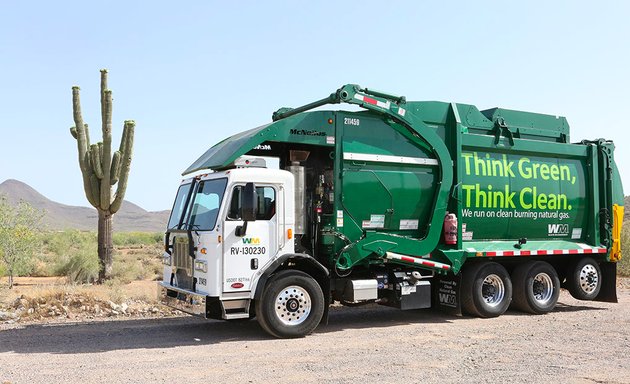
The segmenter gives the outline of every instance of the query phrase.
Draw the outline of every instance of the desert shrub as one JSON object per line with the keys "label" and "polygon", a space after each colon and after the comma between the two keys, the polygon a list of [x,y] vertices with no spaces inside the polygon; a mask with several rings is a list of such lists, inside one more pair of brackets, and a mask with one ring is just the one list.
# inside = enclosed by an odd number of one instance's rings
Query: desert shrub
{"label": "desert shrub", "polygon": [[13,276],[28,274],[33,268],[33,257],[35,252],[39,246],[39,239],[38,235],[44,213],[34,208],[26,202],[21,202],[14,206],[9,203],[4,195],[0,195],[0,260],[5,266],[9,279],[9,289],[13,286]]}
{"label": "desert shrub", "polygon": [[[44,232],[41,236],[42,247],[35,254],[32,275],[37,276],[66,276],[70,282],[82,283],[95,281],[98,271],[97,242],[97,233],[74,230],[53,232]],[[163,235],[159,233],[149,233],[133,232],[131,233],[113,233],[115,248],[112,278],[119,282],[128,282],[140,279],[154,278],[162,273],[161,259]]]}
{"label": "desert shrub", "polygon": [[118,233],[113,233],[113,242],[115,246],[147,245],[152,245],[158,243],[162,243],[163,239],[163,233],[127,232],[122,232]]}
{"label": "desert shrub", "polygon": [[79,283],[86,283],[93,282],[98,276],[99,263],[97,255],[97,235],[93,232],[83,232],[76,230],[68,230],[61,232],[51,232],[44,235],[44,245],[46,253],[41,257],[47,258],[52,265],[52,274],[59,276],[66,276],[70,282]]}
{"label": "desert shrub", "polygon": [[77,283],[89,283],[93,282],[98,278],[99,264],[96,249],[90,249],[93,247],[83,247],[85,248],[75,249],[67,256],[61,258],[57,264],[55,270],[55,274],[66,276],[70,282]]}
{"label": "desert shrub", "polygon": [[43,242],[45,250],[58,256],[66,254],[74,249],[81,248],[88,246],[95,245],[97,241],[97,236],[96,232],[84,232],[77,230],[67,230],[59,232],[48,232],[43,235]]}
{"label": "desert shrub", "polygon": [[124,261],[119,258],[116,261],[116,256],[115,259],[112,270],[112,278],[119,281],[124,284],[128,283],[135,280],[142,280],[148,277],[151,271],[143,267],[141,263],[137,260],[132,259],[128,258],[124,259]]}

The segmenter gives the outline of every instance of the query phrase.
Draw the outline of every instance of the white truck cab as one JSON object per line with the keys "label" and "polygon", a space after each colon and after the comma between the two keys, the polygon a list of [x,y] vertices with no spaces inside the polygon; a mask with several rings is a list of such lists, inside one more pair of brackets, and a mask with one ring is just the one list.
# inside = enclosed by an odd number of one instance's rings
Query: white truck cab
{"label": "white truck cab", "polygon": [[241,157],[234,164],[235,168],[202,175],[181,181],[165,237],[165,251],[163,255],[164,279],[160,284],[160,295],[163,303],[189,313],[209,318],[229,319],[248,318],[253,316],[252,302],[259,281],[268,267],[285,255],[294,254],[293,232],[294,228],[294,176],[288,171],[265,168],[264,159]]}

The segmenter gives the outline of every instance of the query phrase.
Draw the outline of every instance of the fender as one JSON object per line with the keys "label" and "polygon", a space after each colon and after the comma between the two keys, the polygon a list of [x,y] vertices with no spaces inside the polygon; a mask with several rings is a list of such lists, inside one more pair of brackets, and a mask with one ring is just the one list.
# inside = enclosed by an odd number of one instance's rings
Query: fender
{"label": "fender", "polygon": [[[301,271],[306,273],[313,277],[318,283],[322,289],[325,303],[324,312],[322,322],[327,325],[328,319],[329,306],[331,297],[330,290],[330,274],[327,268],[310,255],[299,253],[288,253],[280,256],[271,262],[257,280],[255,290],[252,290],[252,294],[251,298],[255,300],[259,300],[270,277],[276,272],[282,270],[288,270],[292,269]],[[290,262],[296,264],[291,266],[286,265]]]}

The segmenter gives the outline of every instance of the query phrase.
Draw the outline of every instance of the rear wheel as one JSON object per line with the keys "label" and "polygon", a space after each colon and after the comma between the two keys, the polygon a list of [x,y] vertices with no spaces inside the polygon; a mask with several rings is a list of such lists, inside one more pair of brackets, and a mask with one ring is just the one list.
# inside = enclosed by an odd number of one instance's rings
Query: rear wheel
{"label": "rear wheel", "polygon": [[505,312],[509,306],[512,296],[512,284],[508,273],[503,266],[494,262],[484,262],[471,265],[463,271],[462,280],[462,292],[463,296],[462,305],[464,311],[472,315],[478,316],[486,318],[499,316]]}
{"label": "rear wheel", "polygon": [[601,288],[602,280],[601,270],[598,263],[594,259],[587,257],[579,260],[569,267],[569,270],[567,274],[567,283],[569,291],[574,298],[581,300],[592,300],[596,298]]}
{"label": "rear wheel", "polygon": [[555,308],[560,292],[560,283],[559,278],[555,270],[549,263],[540,261],[536,262],[529,262],[518,266],[514,271],[512,275],[512,279],[514,288],[513,299],[513,303],[514,307],[522,311],[537,314],[542,314],[550,312]]}
{"label": "rear wheel", "polygon": [[311,276],[299,271],[282,271],[271,279],[265,288],[261,297],[256,304],[256,314],[261,327],[271,335],[281,338],[291,338],[302,337],[312,332],[319,324],[322,318],[324,310],[324,297],[320,286]]}

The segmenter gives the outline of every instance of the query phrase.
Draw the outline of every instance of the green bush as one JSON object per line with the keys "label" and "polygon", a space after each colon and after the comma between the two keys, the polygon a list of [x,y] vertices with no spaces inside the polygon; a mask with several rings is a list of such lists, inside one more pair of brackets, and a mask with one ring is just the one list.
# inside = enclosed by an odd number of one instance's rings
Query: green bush
{"label": "green bush", "polygon": [[98,258],[96,253],[88,253],[81,251],[75,253],[62,263],[58,265],[56,270],[57,274],[66,276],[69,281],[76,283],[90,283],[95,281],[98,277],[99,263]]}
{"label": "green bush", "polygon": [[162,243],[163,239],[163,234],[161,233],[127,232],[129,233],[113,233],[113,242],[115,246],[121,246],[144,245],[152,245],[158,243]]}
{"label": "green bush", "polygon": [[[91,282],[95,280],[98,274],[97,239],[97,232],[83,232],[76,230],[68,230],[60,232],[49,232],[42,234],[43,247],[36,257],[36,263],[35,274],[39,276],[67,276],[70,281],[78,283]],[[114,233],[113,240],[115,248],[112,278],[119,283],[126,283],[139,279],[154,278],[161,273],[161,255],[163,235],[159,233],[147,233],[136,232],[132,233]]]}
{"label": "green bush", "polygon": [[93,244],[95,245],[97,241],[97,234],[94,232],[84,232],[76,230],[68,230],[60,232],[50,232],[43,234],[43,241],[46,251],[58,255],[63,255],[74,249],[79,249]]}
{"label": "green bush", "polygon": [[143,268],[142,264],[137,260],[127,260],[123,261],[115,258],[112,270],[112,278],[117,280],[125,284],[129,283],[136,280],[142,280],[149,277],[149,276],[152,271],[145,268]]}
{"label": "green bush", "polygon": [[[59,236],[54,237],[53,247],[56,258],[53,270],[55,275],[66,276],[71,282],[78,283],[89,283],[94,281],[98,278],[99,263],[97,253],[97,243],[92,233],[83,233],[75,231],[61,233]],[[57,245],[62,248],[56,249]]]}

